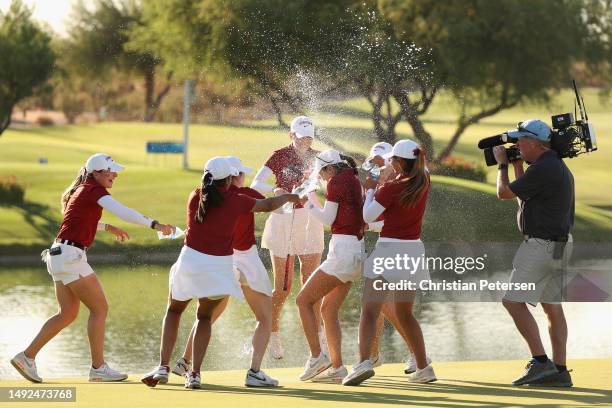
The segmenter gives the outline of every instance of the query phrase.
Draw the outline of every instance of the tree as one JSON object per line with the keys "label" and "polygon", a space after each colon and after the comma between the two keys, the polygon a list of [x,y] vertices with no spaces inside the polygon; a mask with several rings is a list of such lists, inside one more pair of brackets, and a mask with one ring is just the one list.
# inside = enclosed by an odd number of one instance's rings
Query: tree
{"label": "tree", "polygon": [[592,48],[592,42],[603,41],[593,37],[585,18],[589,0],[564,0],[555,2],[540,0],[526,2],[518,0],[499,0],[494,2],[483,0],[465,0],[460,2],[449,0],[380,0],[379,9],[401,33],[419,46],[432,50],[433,61],[440,83],[453,94],[458,110],[455,130],[448,144],[435,159],[442,160],[450,154],[467,128],[483,119],[528,100],[540,102],[550,100],[555,91],[568,84],[572,65],[578,61],[601,59],[602,55],[587,55],[585,51]]}
{"label": "tree", "polygon": [[34,93],[37,88],[45,83],[53,71],[55,57],[50,45],[51,39],[32,19],[32,11],[24,6],[20,0],[13,0],[7,13],[0,12],[0,54],[2,58],[0,65],[0,135],[7,129],[11,122],[11,115],[16,104],[20,101]]}
{"label": "tree", "polygon": [[[137,51],[126,46],[130,39],[130,32],[137,29],[142,23],[140,3],[134,0],[97,0],[91,11],[82,2],[78,3],[74,10],[75,16],[74,22],[69,31],[72,47],[71,56],[81,64],[83,74],[93,78],[99,78],[108,72],[111,67],[127,72],[134,72],[143,77],[145,85],[144,121],[152,121],[163,99],[170,90],[170,84],[166,84],[156,95],[155,88],[156,68],[162,61],[152,53],[148,52]],[[173,73],[169,72],[166,79],[170,81]]]}

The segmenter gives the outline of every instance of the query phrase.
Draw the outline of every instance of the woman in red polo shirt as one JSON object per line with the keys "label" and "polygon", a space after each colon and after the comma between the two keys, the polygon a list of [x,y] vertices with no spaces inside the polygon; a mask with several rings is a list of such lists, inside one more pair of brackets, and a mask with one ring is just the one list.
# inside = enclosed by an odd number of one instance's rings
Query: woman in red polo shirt
{"label": "woman in red polo shirt", "polygon": [[233,175],[238,177],[239,171],[230,165],[229,161],[223,157],[214,157],[207,162],[202,180],[202,185],[193,191],[188,199],[185,244],[176,262],[171,268],[169,282],[170,289],[168,305],[163,325],[159,367],[143,377],[141,381],[152,388],[159,382],[166,382],[170,369],[168,364],[175,345],[181,316],[192,298],[198,299],[197,318],[198,322],[193,336],[192,367],[185,384],[186,388],[201,388],[200,368],[210,340],[213,316],[218,315],[218,310],[230,295],[243,300],[243,294],[233,270],[233,239],[235,227],[239,218],[252,212],[267,212],[275,210],[288,202],[298,203],[300,198],[292,193],[266,199],[256,199],[240,193],[237,189],[230,188]]}
{"label": "woman in red polo shirt", "polygon": [[37,335],[27,348],[11,360],[12,365],[27,379],[33,382],[42,382],[42,378],[38,375],[34,359],[44,345],[76,319],[82,301],[90,311],[88,332],[92,361],[89,377],[89,381],[120,381],[126,379],[127,375],[110,368],[104,360],[103,350],[104,346],[105,322],[108,309],[107,301],[99,280],[87,261],[86,250],[93,242],[97,231],[105,230],[115,235],[120,242],[130,238],[126,232],[112,225],[99,222],[103,209],[107,209],[125,221],[153,228],[166,234],[172,233],[174,227],[162,224],[122,205],[111,197],[107,189],[112,188],[118,172],[124,169],[108,155],[100,153],[90,157],[72,184],[64,193],[61,200],[63,216],[60,232],[50,249],[43,252],[43,259],[47,264],[47,268],[54,281],[56,296],[59,306],[59,312],[47,320]]}
{"label": "woman in red polo shirt", "polygon": [[[315,193],[311,193],[306,204],[307,210],[323,224],[331,226],[332,235],[327,258],[308,279],[296,298],[304,331],[310,348],[310,357],[306,363],[304,371],[299,378],[303,381],[307,380],[340,382],[348,373],[342,362],[341,349],[341,331],[338,319],[338,312],[351,287],[352,282],[361,276],[361,271],[359,267],[363,252],[363,235],[365,227],[362,216],[363,197],[355,163],[353,159],[334,150],[328,150],[316,155],[315,174],[327,183],[325,205],[321,205]],[[322,350],[318,334],[318,326],[314,306],[322,300],[321,311],[330,357]]]}
{"label": "woman in red polo shirt", "polygon": [[[369,178],[365,181],[366,197],[363,209],[363,217],[366,222],[373,222],[380,217],[384,222],[375,251],[388,257],[398,254],[406,254],[411,257],[424,257],[424,246],[420,239],[423,219],[430,187],[429,175],[425,165],[424,151],[415,142],[406,139],[397,142],[394,146],[392,152],[387,155],[397,175],[395,179],[386,182],[375,191],[377,182]],[[428,278],[428,272],[425,265],[414,271],[402,270],[399,266],[381,272],[369,267],[364,268],[365,279],[359,335],[360,363],[354,366],[352,371],[343,381],[343,385],[357,385],[374,375],[372,363],[369,359],[376,332],[376,324],[384,301],[390,296],[395,307],[395,316],[407,335],[416,360],[417,369],[409,378],[410,382],[426,383],[437,380],[433,368],[427,360],[423,335],[419,324],[412,313],[415,291],[396,291],[389,293],[380,283],[396,283],[406,279],[415,282]],[[377,256],[373,254],[370,258]]]}
{"label": "woman in red polo shirt", "polygon": [[[233,265],[234,271],[241,285],[242,291],[257,321],[256,327],[252,340],[251,364],[245,378],[245,385],[251,387],[273,387],[278,386],[278,381],[270,377],[260,368],[270,338],[272,315],[272,288],[267,270],[260,258],[256,244],[254,212],[250,212],[240,216],[236,223],[233,236]],[[241,194],[257,199],[264,199],[265,197],[255,190],[244,186],[245,175],[253,170],[243,165],[239,158],[232,156],[225,156],[231,166],[239,171],[239,176],[233,176],[230,188]],[[191,329],[183,355],[177,362],[172,372],[181,376],[188,375],[191,370],[192,342],[194,332],[198,321]],[[167,381],[167,378],[160,378],[160,382]],[[213,322],[218,317],[216,314],[213,318]]]}
{"label": "woman in red polo shirt", "polygon": [[[293,278],[294,255],[298,256],[300,263],[300,272],[302,284],[306,281],[313,271],[319,266],[324,246],[324,236],[323,225],[298,203],[291,214],[275,212],[270,215],[265,224],[262,239],[262,248],[269,248],[274,276],[272,332],[270,339],[270,350],[273,357],[279,359],[283,357],[283,351],[280,335],[280,317],[284,303],[289,295]],[[313,120],[304,116],[298,116],[292,121],[289,135],[292,144],[274,152],[255,176],[251,187],[263,194],[274,191],[275,195],[290,192],[308,177],[317,152],[310,147],[315,134]],[[266,182],[273,175],[276,180],[276,188]],[[317,318],[320,322],[320,311],[317,305]]]}

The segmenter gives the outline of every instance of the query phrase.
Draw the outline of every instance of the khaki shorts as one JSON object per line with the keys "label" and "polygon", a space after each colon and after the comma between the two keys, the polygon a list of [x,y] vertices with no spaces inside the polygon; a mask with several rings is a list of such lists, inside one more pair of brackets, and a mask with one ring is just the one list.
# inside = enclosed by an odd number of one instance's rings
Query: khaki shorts
{"label": "khaki shorts", "polygon": [[504,300],[530,304],[545,303],[559,303],[563,302],[567,275],[567,266],[572,250],[572,239],[571,234],[560,259],[553,259],[553,254],[556,242],[535,238],[531,238],[523,242],[518,249],[513,261],[513,269],[510,279],[510,283],[517,284],[532,284],[535,288],[531,290],[508,290],[504,296]]}

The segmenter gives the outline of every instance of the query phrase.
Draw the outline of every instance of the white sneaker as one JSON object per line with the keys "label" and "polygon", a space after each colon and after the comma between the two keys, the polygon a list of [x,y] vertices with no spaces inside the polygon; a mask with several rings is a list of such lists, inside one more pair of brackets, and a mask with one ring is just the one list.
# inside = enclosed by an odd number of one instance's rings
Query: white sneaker
{"label": "white sneaker", "polygon": [[201,378],[199,373],[194,373],[192,372],[188,374],[185,385],[185,388],[192,389],[200,389],[201,387]]}
{"label": "white sneaker", "polygon": [[326,382],[341,383],[344,378],[349,374],[345,366],[342,366],[336,369],[332,367],[318,375],[311,380],[314,382]]}
{"label": "white sneaker", "polygon": [[316,358],[309,358],[305,365],[304,372],[299,376],[299,380],[303,381],[307,381],[313,378],[331,366],[331,363],[329,359],[326,354],[322,353]]}
{"label": "white sneaker", "polygon": [[348,386],[356,386],[360,384],[364,381],[373,376],[375,373],[373,369],[372,363],[370,360],[366,360],[358,364],[353,367],[352,372],[343,379],[342,384]]}
{"label": "white sneaker", "polygon": [[[417,364],[415,356],[413,353],[410,353],[407,358],[406,361],[406,365],[404,371],[405,374],[409,374],[414,373],[417,369]],[[427,365],[431,364],[432,360],[427,356],[426,359]]]}
{"label": "white sneaker", "polygon": [[372,364],[373,368],[379,367],[383,365],[383,359],[381,354],[380,353],[373,359],[371,359]]}
{"label": "white sneaker", "polygon": [[323,353],[327,355],[329,355],[328,345],[327,343],[326,336],[324,332],[325,331],[319,331],[318,333],[321,351]]}
{"label": "white sneaker", "polygon": [[96,369],[92,367],[90,368],[89,377],[89,381],[94,382],[107,382],[122,381],[127,379],[128,375],[117,371],[113,369],[105,362],[100,367]]}
{"label": "white sneaker", "polygon": [[276,359],[281,359],[283,358],[284,352],[281,341],[280,334],[279,332],[271,332],[270,338],[269,341],[269,346],[272,357]]}
{"label": "white sneaker", "polygon": [[429,365],[423,369],[417,369],[408,379],[409,382],[414,383],[426,383],[433,382],[437,380],[432,366]]}
{"label": "white sneaker", "polygon": [[187,362],[184,358],[180,358],[176,363],[172,371],[174,374],[185,377],[191,370],[191,364]]}
{"label": "white sneaker", "polygon": [[34,359],[27,358],[24,353],[25,352],[20,352],[11,359],[11,363],[15,368],[23,377],[32,382],[37,383],[41,383],[42,379],[37,373],[37,369],[36,364]]}
{"label": "white sneaker", "polygon": [[245,386],[250,387],[278,387],[278,380],[274,379],[270,377],[262,370],[255,372],[250,368],[247,372],[245,380]]}
{"label": "white sneaker", "polygon": [[145,375],[147,377],[151,377],[151,379],[155,381],[155,384],[159,383],[160,384],[164,384],[168,383],[169,377],[169,368],[165,366],[159,366],[159,367]]}

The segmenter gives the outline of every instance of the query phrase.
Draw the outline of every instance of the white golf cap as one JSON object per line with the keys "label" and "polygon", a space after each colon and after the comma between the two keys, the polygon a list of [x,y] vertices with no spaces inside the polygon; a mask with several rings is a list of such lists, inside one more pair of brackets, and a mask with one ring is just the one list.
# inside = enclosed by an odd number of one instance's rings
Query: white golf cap
{"label": "white golf cap", "polygon": [[370,151],[369,158],[372,158],[377,155],[382,157],[384,155],[392,151],[393,147],[394,146],[389,143],[385,142],[379,142],[375,144],[374,144],[371,149]]}
{"label": "white golf cap", "polygon": [[314,138],[315,133],[314,124],[311,118],[304,116],[298,116],[293,119],[291,123],[290,130],[293,133],[299,138],[307,137]]}
{"label": "white golf cap", "polygon": [[244,166],[239,158],[235,156],[225,156],[226,160],[227,159],[231,166],[238,170],[239,172],[246,173],[250,173],[254,170],[252,168],[245,166]]}
{"label": "white golf cap", "polygon": [[97,153],[88,158],[85,166],[88,173],[95,171],[99,171],[106,170],[114,172],[121,171],[125,169],[125,167],[115,162],[110,155],[102,153]]}
{"label": "white golf cap", "polygon": [[315,166],[314,170],[313,175],[318,175],[323,168],[327,166],[337,164],[345,161],[341,159],[340,154],[338,151],[330,149],[319,153],[315,158]]}
{"label": "white golf cap", "polygon": [[212,174],[213,180],[217,180],[224,179],[230,176],[235,176],[239,175],[239,170],[233,167],[228,160],[224,157],[216,156],[207,161],[205,165],[204,171]]}
{"label": "white golf cap", "polygon": [[397,142],[394,144],[392,151],[383,155],[384,159],[389,159],[394,156],[395,156],[407,159],[416,159],[418,154],[421,149],[419,145],[415,142],[409,139],[405,139]]}

